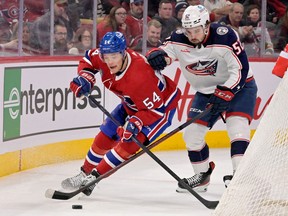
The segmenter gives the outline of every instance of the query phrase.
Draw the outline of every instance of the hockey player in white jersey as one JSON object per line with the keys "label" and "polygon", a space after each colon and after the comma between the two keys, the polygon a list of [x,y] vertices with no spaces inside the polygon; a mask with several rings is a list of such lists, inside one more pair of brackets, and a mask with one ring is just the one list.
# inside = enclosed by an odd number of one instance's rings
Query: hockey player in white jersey
{"label": "hockey player in white jersey", "polygon": [[[210,181],[210,176],[215,166],[213,162],[209,162],[209,148],[204,139],[207,132],[223,114],[225,119],[228,133],[231,145],[231,153],[233,172],[235,172],[240,161],[250,141],[250,123],[253,117],[254,109],[257,93],[257,87],[252,72],[249,67],[248,59],[246,54],[242,47],[237,34],[232,28],[215,23],[210,23],[209,14],[206,8],[200,4],[196,6],[189,6],[184,12],[182,19],[182,29],[173,32],[169,38],[158,48],[150,51],[147,55],[147,60],[154,69],[161,70],[173,61],[178,60],[180,64],[181,71],[196,93],[187,118],[191,118],[204,110],[207,106],[212,105],[211,113],[203,118],[187,127],[184,133],[184,138],[188,152],[188,156],[192,164],[195,175],[184,179],[191,187],[198,191],[206,191]],[[231,179],[233,175],[224,176],[224,182]],[[185,189],[178,185],[177,192],[181,192]]]}

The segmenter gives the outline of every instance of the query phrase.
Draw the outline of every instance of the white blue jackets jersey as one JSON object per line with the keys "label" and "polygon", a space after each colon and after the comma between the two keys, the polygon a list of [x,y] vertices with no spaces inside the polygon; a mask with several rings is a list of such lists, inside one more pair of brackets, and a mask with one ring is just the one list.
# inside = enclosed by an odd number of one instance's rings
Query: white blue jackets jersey
{"label": "white blue jackets jersey", "polygon": [[171,61],[179,60],[181,70],[184,76],[190,84],[192,88],[201,93],[206,94],[213,94],[217,85],[225,86],[231,89],[235,93],[242,89],[247,79],[252,77],[253,75],[252,71],[250,70],[248,60],[245,52],[242,47],[237,34],[234,30],[229,27],[216,23],[212,23],[207,36],[201,47],[195,47],[184,34],[182,30],[178,30],[172,33],[172,34],[159,48],[163,49],[168,55]]}

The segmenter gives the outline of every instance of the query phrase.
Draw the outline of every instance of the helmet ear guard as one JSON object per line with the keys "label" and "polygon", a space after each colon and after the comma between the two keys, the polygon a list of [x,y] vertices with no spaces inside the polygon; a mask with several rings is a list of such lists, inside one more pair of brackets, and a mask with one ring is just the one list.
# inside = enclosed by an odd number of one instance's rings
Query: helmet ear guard
{"label": "helmet ear guard", "polygon": [[103,57],[103,54],[116,53],[118,52],[122,54],[123,56],[124,57],[126,53],[126,47],[127,49],[126,40],[124,36],[121,32],[107,32],[103,37],[100,42],[99,46],[101,57]]}
{"label": "helmet ear guard", "polygon": [[199,26],[203,26],[204,29],[206,25],[210,23],[210,16],[208,11],[204,6],[200,5],[196,5],[194,6],[190,6],[186,8],[183,14],[182,19],[182,27],[185,28],[193,28]]}

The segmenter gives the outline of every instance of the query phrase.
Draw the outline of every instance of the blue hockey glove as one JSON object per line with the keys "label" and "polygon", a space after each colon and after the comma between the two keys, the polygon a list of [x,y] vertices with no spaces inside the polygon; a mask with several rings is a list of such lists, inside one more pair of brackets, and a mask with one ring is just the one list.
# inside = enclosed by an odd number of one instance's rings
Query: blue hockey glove
{"label": "blue hockey glove", "polygon": [[165,57],[168,57],[167,53],[164,51],[160,49],[153,51],[149,53],[148,52],[147,58],[148,62],[154,70],[163,70],[167,65],[167,61],[166,63]]}
{"label": "blue hockey glove", "polygon": [[74,93],[76,97],[80,97],[90,92],[96,81],[93,73],[89,71],[83,71],[83,70],[78,73],[79,74],[78,77],[74,78],[72,82],[70,84],[70,88]]}
{"label": "blue hockey glove", "polygon": [[225,111],[229,108],[229,105],[234,96],[234,94],[231,89],[230,89],[226,87],[217,85],[217,88],[216,88],[214,93],[210,98],[208,103],[207,106],[212,106],[210,113],[213,115],[216,115]]}
{"label": "blue hockey glove", "polygon": [[137,117],[136,116],[132,116],[128,121],[127,120],[123,127],[118,127],[117,129],[117,133],[120,137],[122,142],[130,142],[133,135],[137,136],[138,133],[142,130],[143,124],[141,120]]}

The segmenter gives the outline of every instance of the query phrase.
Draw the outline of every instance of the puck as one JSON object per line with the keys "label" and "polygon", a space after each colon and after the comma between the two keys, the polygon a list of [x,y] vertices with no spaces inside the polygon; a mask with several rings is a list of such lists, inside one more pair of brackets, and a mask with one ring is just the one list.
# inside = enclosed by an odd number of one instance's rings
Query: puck
{"label": "puck", "polygon": [[84,207],[81,205],[72,205],[72,209],[82,209]]}

